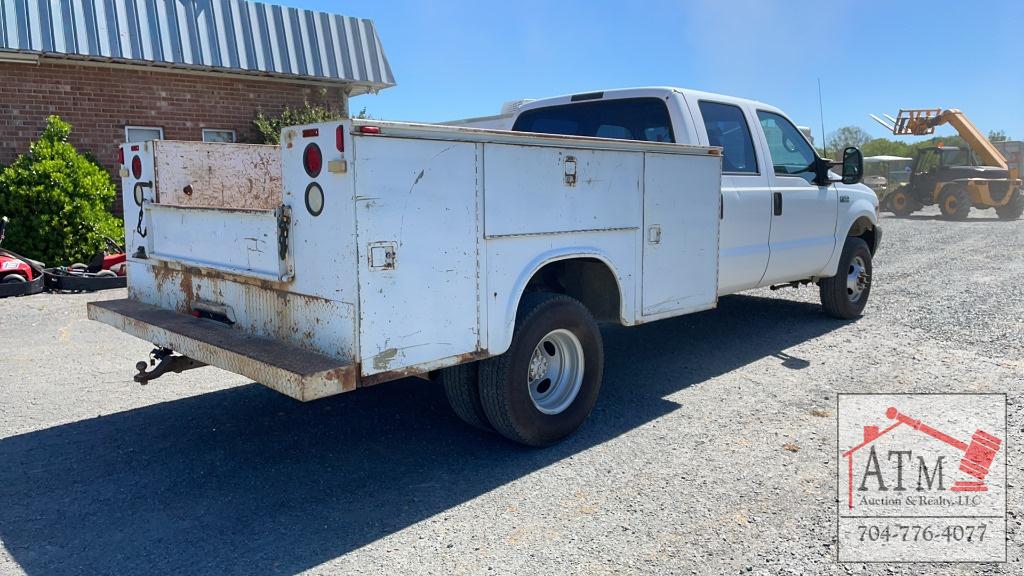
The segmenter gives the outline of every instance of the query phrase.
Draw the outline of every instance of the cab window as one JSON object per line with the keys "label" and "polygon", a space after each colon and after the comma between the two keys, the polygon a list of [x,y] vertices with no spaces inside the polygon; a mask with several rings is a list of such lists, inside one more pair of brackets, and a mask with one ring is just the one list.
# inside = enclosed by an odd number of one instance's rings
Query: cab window
{"label": "cab window", "polygon": [[921,174],[933,170],[939,167],[940,161],[937,149],[931,148],[933,149],[926,149],[921,151],[917,158],[915,168],[915,174]]}
{"label": "cab window", "polygon": [[813,149],[804,136],[790,121],[778,114],[764,111],[758,111],[758,117],[767,142],[775,174],[785,176],[813,176],[816,157]]}
{"label": "cab window", "polygon": [[962,148],[953,149],[951,148],[947,148],[942,150],[942,166],[970,166],[975,164],[970,150]]}
{"label": "cab window", "polygon": [[743,112],[738,106],[708,101],[700,101],[699,106],[709,141],[709,146],[723,147],[723,174],[759,174],[752,137]]}
{"label": "cab window", "polygon": [[630,98],[628,99],[601,100],[546,107],[526,111],[519,115],[513,127],[513,131],[582,136],[657,142],[674,142],[670,116],[665,102],[658,98]]}

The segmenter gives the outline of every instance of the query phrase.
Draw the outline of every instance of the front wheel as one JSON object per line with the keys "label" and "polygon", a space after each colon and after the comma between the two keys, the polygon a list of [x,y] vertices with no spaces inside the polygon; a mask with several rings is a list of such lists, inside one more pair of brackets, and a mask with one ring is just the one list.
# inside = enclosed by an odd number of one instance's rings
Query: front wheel
{"label": "front wheel", "polygon": [[836,276],[819,281],[820,298],[825,312],[830,316],[841,319],[854,319],[862,314],[870,294],[872,269],[872,256],[866,241],[857,237],[848,237],[845,243]]}
{"label": "front wheel", "polygon": [[963,186],[958,184],[952,184],[943,188],[939,197],[939,204],[942,215],[948,219],[957,220],[963,220],[967,219],[971,208],[971,199],[967,189]]}
{"label": "front wheel", "polygon": [[999,218],[1003,220],[1015,220],[1024,215],[1024,193],[1019,189],[1013,192],[1013,196],[1007,204],[995,208]]}
{"label": "front wheel", "polygon": [[603,375],[603,344],[596,321],[580,302],[567,296],[549,293],[533,293],[525,295],[519,309],[511,345],[506,353],[480,362],[480,396],[487,419],[497,432],[509,439],[526,445],[538,447],[551,445],[570,435],[582,425],[596,402]]}

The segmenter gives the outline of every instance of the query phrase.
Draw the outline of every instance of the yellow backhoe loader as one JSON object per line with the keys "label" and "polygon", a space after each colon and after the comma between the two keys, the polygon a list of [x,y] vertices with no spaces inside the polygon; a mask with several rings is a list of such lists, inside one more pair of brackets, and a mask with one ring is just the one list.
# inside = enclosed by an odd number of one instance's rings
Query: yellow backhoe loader
{"label": "yellow backhoe loader", "polygon": [[994,208],[1001,219],[1014,221],[1024,213],[1024,194],[1018,170],[1010,168],[1005,157],[960,110],[953,109],[915,109],[900,111],[897,117],[885,115],[885,119],[870,115],[895,135],[913,135],[917,136],[933,134],[937,125],[950,124],[969,146],[969,150],[948,146],[939,146],[920,149],[914,159],[909,182],[887,194],[882,201],[882,209],[890,211],[899,216],[906,216],[927,205],[938,204],[941,212],[946,218],[958,220],[966,219],[972,207],[980,209]]}

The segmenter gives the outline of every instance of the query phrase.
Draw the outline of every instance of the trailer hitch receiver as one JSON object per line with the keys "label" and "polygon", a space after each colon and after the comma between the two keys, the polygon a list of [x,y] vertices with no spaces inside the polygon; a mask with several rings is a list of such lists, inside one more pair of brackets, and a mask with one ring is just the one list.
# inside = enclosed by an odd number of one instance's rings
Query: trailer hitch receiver
{"label": "trailer hitch receiver", "polygon": [[[134,381],[144,385],[149,381],[157,378],[169,372],[180,373],[188,370],[205,366],[206,364],[188,357],[174,354],[172,349],[159,347],[150,352],[150,357],[148,361],[141,361],[136,364],[137,374],[133,377]],[[153,368],[147,371],[149,367]]]}

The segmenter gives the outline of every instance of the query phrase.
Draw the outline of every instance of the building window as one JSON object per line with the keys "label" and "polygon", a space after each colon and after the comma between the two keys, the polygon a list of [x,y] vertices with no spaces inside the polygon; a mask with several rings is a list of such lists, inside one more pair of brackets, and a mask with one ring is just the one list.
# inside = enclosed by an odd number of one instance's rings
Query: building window
{"label": "building window", "polygon": [[125,134],[126,142],[132,143],[137,142],[143,142],[153,140],[161,140],[164,138],[163,133],[163,129],[159,127],[125,126]]}
{"label": "building window", "polygon": [[204,142],[234,143],[236,140],[236,135],[234,130],[216,129],[203,129],[202,134],[202,138]]}

